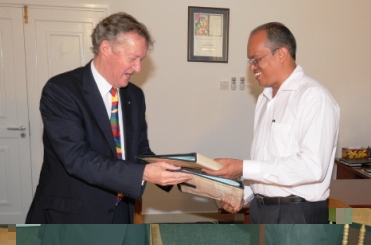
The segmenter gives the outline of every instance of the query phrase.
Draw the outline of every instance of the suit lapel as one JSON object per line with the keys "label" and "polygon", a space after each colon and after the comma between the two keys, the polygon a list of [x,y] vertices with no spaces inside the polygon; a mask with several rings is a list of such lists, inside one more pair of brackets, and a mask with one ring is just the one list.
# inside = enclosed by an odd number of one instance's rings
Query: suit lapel
{"label": "suit lapel", "polygon": [[132,139],[132,128],[133,128],[131,123],[132,121],[132,110],[130,94],[128,93],[126,88],[121,88],[120,91],[120,97],[121,105],[123,120],[124,142],[125,140],[125,159],[130,159],[130,154],[129,149],[130,139]]}
{"label": "suit lapel", "polygon": [[109,120],[105,106],[102,98],[93,76],[91,70],[90,65],[91,61],[85,66],[84,70],[82,86],[83,94],[94,116],[96,122],[103,133],[111,149],[113,154],[116,155],[116,151],[114,143],[112,136],[112,133]]}

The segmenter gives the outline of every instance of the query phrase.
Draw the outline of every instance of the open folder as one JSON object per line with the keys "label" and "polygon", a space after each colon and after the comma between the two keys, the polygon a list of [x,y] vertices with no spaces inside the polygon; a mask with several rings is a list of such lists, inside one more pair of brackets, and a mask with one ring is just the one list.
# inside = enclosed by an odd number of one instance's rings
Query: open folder
{"label": "open folder", "polygon": [[244,186],[242,181],[238,180],[223,178],[205,174],[198,170],[192,169],[182,168],[176,171],[192,174],[193,178],[185,182],[178,184],[178,189],[182,192],[184,192],[200,196],[211,198],[218,200],[224,199],[229,200],[239,208],[241,208],[242,202],[244,195]]}
{"label": "open folder", "polygon": [[178,184],[178,187],[180,191],[219,200],[223,198],[229,200],[237,206],[241,204],[244,196],[244,186],[242,180],[229,179],[206,174],[201,171],[202,168],[217,170],[221,169],[223,165],[198,153],[187,153],[183,154],[158,155],[146,156],[139,156],[138,158],[149,162],[164,161],[181,167],[181,169],[175,171],[188,173],[194,175],[191,180]]}
{"label": "open folder", "polygon": [[138,158],[144,160],[148,162],[154,162],[163,161],[182,167],[200,169],[204,168],[206,169],[217,170],[222,169],[223,165],[213,160],[198,153],[183,153],[182,154],[178,154],[156,155],[146,155],[138,156]]}

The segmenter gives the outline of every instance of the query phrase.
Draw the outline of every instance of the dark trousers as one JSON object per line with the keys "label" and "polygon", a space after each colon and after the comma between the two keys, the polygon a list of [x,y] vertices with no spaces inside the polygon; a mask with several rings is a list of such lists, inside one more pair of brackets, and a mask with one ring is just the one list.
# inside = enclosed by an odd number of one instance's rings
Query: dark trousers
{"label": "dark trousers", "polygon": [[258,202],[256,198],[254,198],[251,203],[250,208],[250,223],[253,224],[328,224],[328,207],[326,201],[312,202],[306,202],[286,204],[272,205],[265,205]]}

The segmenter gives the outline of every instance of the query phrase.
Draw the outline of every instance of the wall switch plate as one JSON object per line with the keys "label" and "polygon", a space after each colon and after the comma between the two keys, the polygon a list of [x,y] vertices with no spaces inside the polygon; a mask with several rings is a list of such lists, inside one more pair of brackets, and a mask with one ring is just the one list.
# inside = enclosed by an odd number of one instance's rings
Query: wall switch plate
{"label": "wall switch plate", "polygon": [[229,88],[229,82],[227,81],[220,81],[220,90],[228,90]]}
{"label": "wall switch plate", "polygon": [[245,88],[245,78],[244,77],[240,77],[240,90],[244,90]]}
{"label": "wall switch plate", "polygon": [[236,80],[232,78],[231,85],[231,90],[236,90]]}

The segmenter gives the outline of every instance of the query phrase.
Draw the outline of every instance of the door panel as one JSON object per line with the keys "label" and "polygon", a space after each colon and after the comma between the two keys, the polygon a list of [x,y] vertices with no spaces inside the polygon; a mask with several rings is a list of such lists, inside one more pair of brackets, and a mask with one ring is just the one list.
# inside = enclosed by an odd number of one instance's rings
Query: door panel
{"label": "door panel", "polygon": [[43,151],[42,138],[43,126],[39,110],[39,102],[42,89],[47,80],[53,76],[84,65],[92,59],[93,55],[90,49],[91,45],[91,40],[90,36],[96,24],[107,15],[106,11],[94,9],[88,10],[62,8],[56,9],[47,9],[33,8],[29,6],[28,13],[29,19],[29,23],[24,25],[24,30],[26,42],[26,49],[27,71],[30,119],[31,139],[33,191],[37,186],[43,158]]}
{"label": "door panel", "polygon": [[0,223],[23,224],[38,182],[43,156],[42,133],[42,123],[39,108],[41,91],[46,81],[52,76],[84,65],[93,57],[90,50],[91,42],[90,35],[94,26],[107,15],[107,6],[97,6],[93,8],[77,7],[52,7],[38,5],[34,6],[28,5],[28,23],[24,23],[23,18],[24,14],[22,6],[4,6],[0,6]]}
{"label": "door panel", "polygon": [[24,218],[32,198],[31,166],[30,159],[30,145],[26,82],[26,75],[23,28],[22,8],[2,7],[0,10],[0,118],[0,217],[1,223],[24,223]]}

